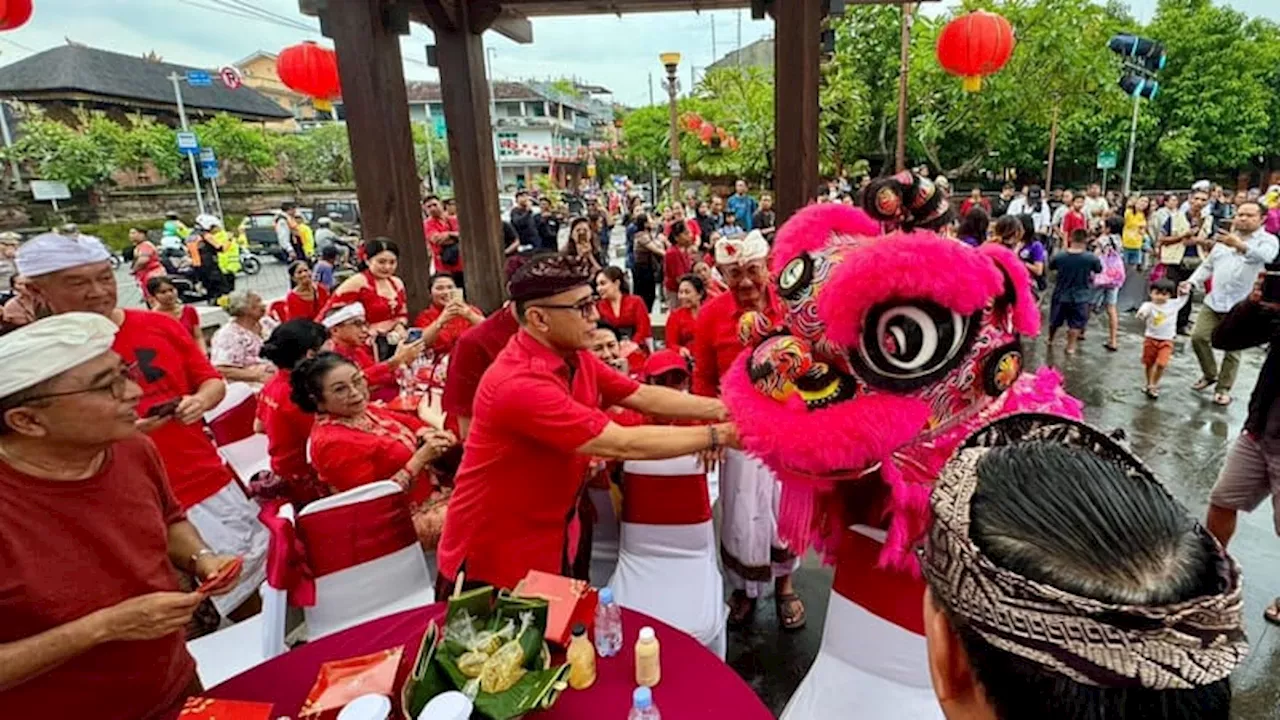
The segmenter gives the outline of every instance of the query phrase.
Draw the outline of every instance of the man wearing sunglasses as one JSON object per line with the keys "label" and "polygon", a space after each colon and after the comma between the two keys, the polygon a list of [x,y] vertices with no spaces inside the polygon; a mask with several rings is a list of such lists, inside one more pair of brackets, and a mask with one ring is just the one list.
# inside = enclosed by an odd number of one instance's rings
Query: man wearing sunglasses
{"label": "man wearing sunglasses", "polygon": [[[520,329],[484,373],[474,401],[474,411],[439,550],[439,589],[451,588],[463,572],[467,582],[513,588],[531,569],[567,575],[574,564],[581,528],[576,515],[591,459],[661,459],[738,445],[736,427],[725,422],[724,405],[717,399],[696,397],[658,386],[644,386],[609,368],[589,351],[598,319],[591,264],[587,259],[557,255],[532,259],[514,274],[508,288]],[[619,405],[655,417],[715,421],[719,424],[684,427],[662,426],[621,427],[604,410]]]}
{"label": "man wearing sunglasses", "polygon": [[16,259],[20,271],[30,278],[34,291],[53,313],[86,312],[104,316],[118,328],[111,347],[125,362],[136,366],[142,397],[138,400],[139,426],[154,442],[179,505],[210,546],[223,553],[244,557],[244,581],[230,593],[212,599],[220,615],[237,622],[257,613],[261,606],[257,588],[265,579],[265,558],[269,535],[257,518],[258,506],[249,500],[204,430],[204,413],[217,406],[225,395],[226,383],[185,328],[172,318],[161,313],[117,307],[117,285],[108,252],[98,239],[85,235],[47,233],[31,239],[20,248]]}
{"label": "man wearing sunglasses", "polygon": [[78,717],[155,718],[175,715],[185,698],[200,691],[193,660],[185,648],[184,629],[206,592],[180,592],[175,567],[204,580],[234,559],[210,551],[172,493],[154,444],[137,430],[137,410],[144,393],[112,347],[118,327],[100,314],[66,313],[35,322],[0,339],[0,477],[0,558],[4,558],[0,584],[0,707],[6,717]]}

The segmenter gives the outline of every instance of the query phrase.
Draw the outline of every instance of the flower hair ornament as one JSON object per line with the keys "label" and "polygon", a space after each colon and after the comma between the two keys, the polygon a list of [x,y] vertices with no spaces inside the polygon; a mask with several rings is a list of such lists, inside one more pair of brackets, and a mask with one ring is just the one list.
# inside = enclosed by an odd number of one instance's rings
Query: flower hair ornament
{"label": "flower hair ornament", "polygon": [[1216,592],[1164,605],[1132,605],[1095,600],[1026,577],[993,563],[970,537],[971,505],[978,486],[978,465],[993,448],[1038,441],[1078,447],[1121,469],[1131,482],[1153,484],[1168,496],[1167,490],[1141,461],[1115,441],[1085,424],[1049,415],[1030,413],[1007,416],[977,431],[962,444],[935,483],[931,502],[934,520],[921,554],[922,570],[935,595],[956,621],[994,647],[1084,685],[1164,690],[1197,688],[1227,678],[1247,654],[1248,644],[1243,630],[1240,568],[1203,526],[1194,527],[1216,563]]}

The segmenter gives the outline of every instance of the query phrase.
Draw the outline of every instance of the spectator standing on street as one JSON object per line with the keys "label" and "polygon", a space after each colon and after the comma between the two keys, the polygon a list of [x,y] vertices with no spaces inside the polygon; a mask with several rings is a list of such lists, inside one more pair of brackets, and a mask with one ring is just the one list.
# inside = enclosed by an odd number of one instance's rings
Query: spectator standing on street
{"label": "spectator standing on street", "polygon": [[1008,208],[1014,197],[1015,186],[1011,183],[1005,183],[1000,192],[991,202],[991,212],[990,216],[994,220],[1004,216],[1007,212]]}
{"label": "spectator standing on street", "polygon": [[957,238],[971,246],[976,247],[986,242],[988,233],[989,221],[987,213],[982,206],[975,204],[963,214],[963,218],[957,231]]}
{"label": "spectator standing on street", "polygon": [[1063,216],[1060,228],[1060,238],[1064,248],[1075,231],[1089,229],[1089,222],[1084,210],[1087,199],[1083,196],[1073,196],[1069,203],[1064,203],[1064,207],[1068,208]]}
{"label": "spectator standing on street", "polygon": [[318,287],[322,287],[326,291],[332,291],[335,283],[334,270],[339,257],[339,249],[335,246],[331,245],[320,251],[320,259],[316,264],[313,270],[313,278]]}
{"label": "spectator standing on street", "polygon": [[[521,190],[516,193],[515,200],[515,205],[509,212],[510,221],[517,233],[521,245],[536,248],[543,248],[543,241],[538,230],[537,220],[531,205],[531,197],[527,191]],[[556,246],[552,245],[548,249],[554,250]]]}
{"label": "spectator standing on street", "polygon": [[[1213,347],[1229,351],[1238,351],[1270,343],[1269,349],[1250,400],[1248,414],[1243,431],[1231,446],[1217,481],[1209,496],[1209,506],[1205,526],[1226,548],[1235,531],[1238,511],[1254,511],[1269,495],[1273,501],[1275,531],[1280,535],[1280,485],[1274,481],[1280,476],[1280,304],[1263,298],[1261,279],[1249,297],[1225,315],[1213,334]],[[1280,597],[1265,610],[1265,617],[1271,624],[1280,624]]]}
{"label": "spectator standing on street", "polygon": [[1219,405],[1229,405],[1239,362],[1239,351],[1227,351],[1219,368],[1212,349],[1212,338],[1215,329],[1234,306],[1245,300],[1252,291],[1255,281],[1268,263],[1274,262],[1280,249],[1280,241],[1262,228],[1262,210],[1257,202],[1246,202],[1239,207],[1229,232],[1222,226],[1214,237],[1214,245],[1203,262],[1184,285],[1188,289],[1201,289],[1208,278],[1212,277],[1212,289],[1205,298],[1196,320],[1191,341],[1203,374],[1193,386],[1198,392],[1216,384],[1214,402]]}
{"label": "spectator standing on street", "polygon": [[652,311],[657,295],[658,280],[661,274],[667,243],[659,233],[655,222],[645,212],[637,212],[633,217],[633,226],[637,229],[633,237],[635,261],[632,269],[636,295],[640,297],[648,310]]}
{"label": "spectator standing on street", "polygon": [[1125,264],[1130,267],[1138,268],[1144,264],[1144,249],[1147,244],[1147,236],[1148,218],[1151,202],[1149,197],[1143,196],[1135,196],[1130,198],[1124,214],[1122,237],[1122,244]]}
{"label": "spectator standing on street", "polygon": [[1110,212],[1110,205],[1107,200],[1101,193],[1100,186],[1096,183],[1091,183],[1087,188],[1082,209],[1087,221],[1089,230],[1100,229],[1105,218]]}
{"label": "spectator standing on street", "polygon": [[274,216],[273,225],[279,248],[290,255],[291,259],[301,259],[305,257],[301,243],[301,238],[298,228],[298,212],[296,203],[290,202],[283,202],[280,207],[280,211]]}
{"label": "spectator standing on street", "polygon": [[769,193],[761,194],[759,209],[754,215],[751,222],[754,229],[759,229],[765,238],[771,245],[777,229],[776,224],[776,213],[773,207],[773,198]]}
{"label": "spectator standing on street", "polygon": [[[1186,211],[1172,212],[1161,229],[1158,254],[1164,277],[1178,283],[1186,281],[1200,265],[1200,244],[1212,237],[1212,217],[1207,210],[1208,194],[1206,190],[1196,190],[1191,193]],[[1186,334],[1190,319],[1190,302],[1179,312],[1177,328],[1178,334]]]}
{"label": "spectator standing on street", "polygon": [[1007,214],[1016,216],[1027,215],[1032,218],[1035,234],[1045,234],[1049,231],[1052,217],[1050,209],[1039,186],[1032,185],[1028,190],[1025,196],[1015,198],[1009,205]]}
{"label": "spectator standing on street", "polygon": [[598,236],[595,232],[590,219],[583,217],[578,217],[571,220],[568,241],[568,246],[565,251],[567,255],[580,257],[586,259],[592,266],[596,273],[603,267],[599,261],[601,253]]}
{"label": "spectator standing on street", "polygon": [[1049,263],[1049,268],[1057,273],[1050,307],[1050,326],[1047,342],[1051,348],[1058,330],[1065,324],[1068,328],[1066,354],[1075,355],[1079,338],[1088,321],[1089,304],[1094,291],[1092,280],[1093,275],[1102,272],[1102,265],[1099,259],[1087,250],[1088,241],[1086,230],[1076,230],[1069,240],[1067,249],[1056,254]]}
{"label": "spectator standing on street", "polygon": [[663,263],[664,286],[666,299],[666,307],[673,309],[678,307],[678,291],[680,279],[692,271],[694,262],[693,247],[694,238],[685,223],[673,222],[668,239],[670,245],[665,253]]}
{"label": "spectator standing on street", "polygon": [[544,197],[539,200],[540,211],[536,219],[536,226],[539,242],[537,249],[555,251],[558,247],[560,224],[560,218],[554,213],[550,198]]}
{"label": "spectator standing on street", "polygon": [[971,209],[975,207],[980,207],[990,217],[992,209],[991,203],[982,196],[982,192],[980,187],[975,186],[971,190],[970,195],[962,203],[960,209],[960,217],[967,217]]}
{"label": "spectator standing on street", "polygon": [[726,204],[727,209],[733,213],[737,219],[739,225],[744,231],[749,232],[755,227],[754,220],[758,206],[757,201],[748,194],[748,183],[742,179],[738,179],[735,183],[735,192],[728,200]]}
{"label": "spectator standing on street", "polygon": [[435,268],[435,273],[447,273],[451,275],[458,286],[464,286],[464,265],[461,253],[458,218],[446,215],[438,196],[428,194],[422,203],[427,216],[423,224],[424,236],[433,255]]}

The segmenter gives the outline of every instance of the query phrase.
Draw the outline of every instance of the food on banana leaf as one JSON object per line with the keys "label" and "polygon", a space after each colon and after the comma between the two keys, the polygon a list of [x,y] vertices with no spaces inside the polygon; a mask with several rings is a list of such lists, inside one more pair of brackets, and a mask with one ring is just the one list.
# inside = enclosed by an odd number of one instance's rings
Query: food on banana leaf
{"label": "food on banana leaf", "polygon": [[468,678],[478,678],[485,664],[489,659],[490,656],[484,653],[476,651],[469,651],[458,658],[457,665],[461,673]]}

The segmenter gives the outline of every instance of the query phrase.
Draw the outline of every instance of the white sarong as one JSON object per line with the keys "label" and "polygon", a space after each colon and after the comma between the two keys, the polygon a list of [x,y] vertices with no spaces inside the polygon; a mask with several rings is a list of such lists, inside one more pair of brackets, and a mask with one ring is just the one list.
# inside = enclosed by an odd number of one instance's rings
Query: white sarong
{"label": "white sarong", "polygon": [[734,589],[745,591],[748,597],[757,598],[769,592],[773,579],[790,575],[798,566],[798,558],[788,551],[777,536],[777,519],[781,490],[779,482],[763,463],[739,451],[729,450],[720,472],[720,485],[722,516],[721,553],[725,573]]}
{"label": "white sarong", "polygon": [[239,582],[228,594],[210,598],[218,611],[224,617],[254,595],[265,580],[265,559],[269,538],[268,532],[258,519],[259,506],[245,495],[237,481],[233,480],[212,496],[187,509],[187,518],[197,530],[208,547],[217,554],[243,556],[244,563]]}

